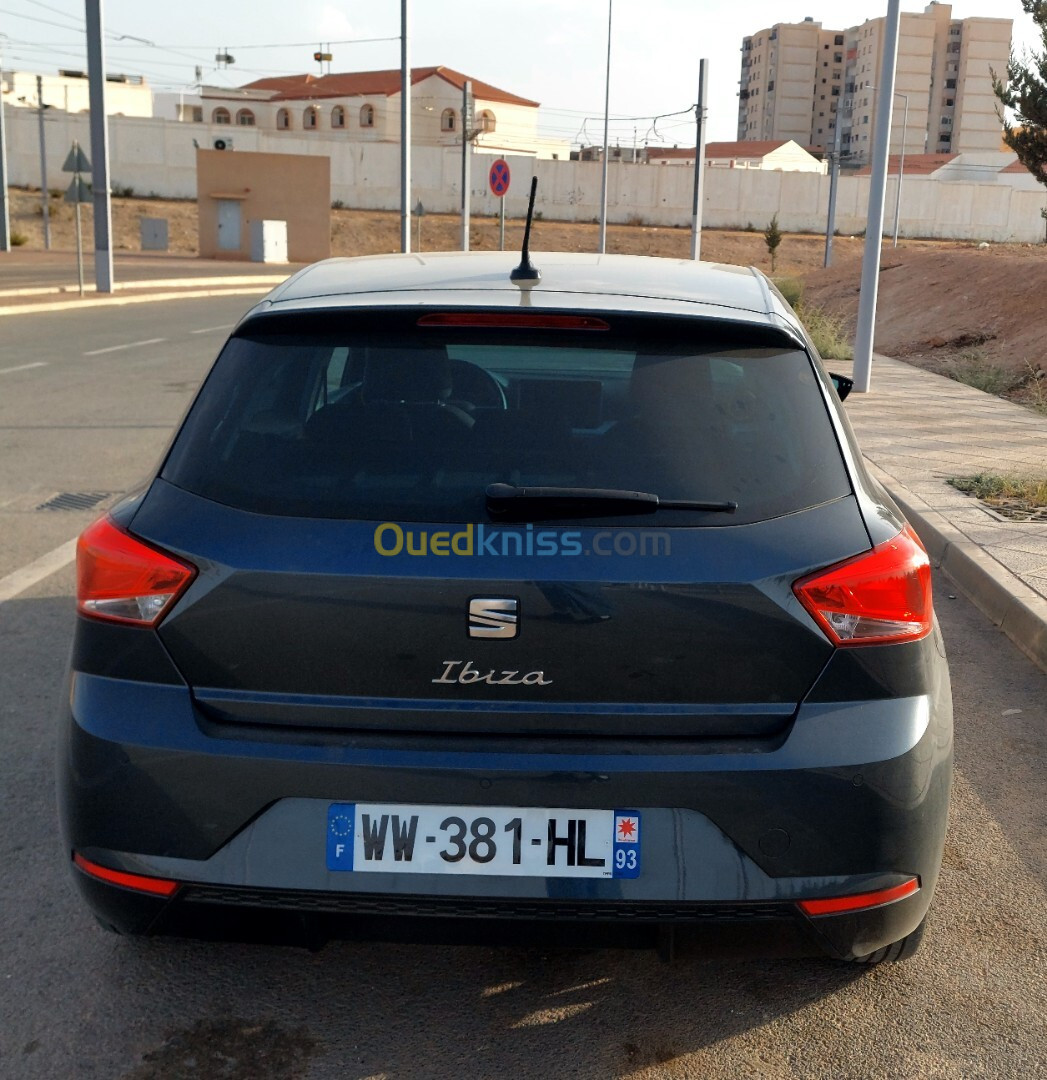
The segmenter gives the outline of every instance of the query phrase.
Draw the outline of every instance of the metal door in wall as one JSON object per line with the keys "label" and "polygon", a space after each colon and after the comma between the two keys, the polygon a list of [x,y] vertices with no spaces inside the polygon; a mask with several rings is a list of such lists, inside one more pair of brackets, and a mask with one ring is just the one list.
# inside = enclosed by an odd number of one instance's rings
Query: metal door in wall
{"label": "metal door in wall", "polygon": [[236,251],[241,249],[241,204],[239,200],[229,199],[218,199],[218,249],[228,251]]}

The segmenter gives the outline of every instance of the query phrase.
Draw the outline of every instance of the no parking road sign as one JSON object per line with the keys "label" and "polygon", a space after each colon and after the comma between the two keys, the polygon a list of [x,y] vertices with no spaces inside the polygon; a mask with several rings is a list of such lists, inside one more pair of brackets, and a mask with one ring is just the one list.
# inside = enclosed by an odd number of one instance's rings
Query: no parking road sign
{"label": "no parking road sign", "polygon": [[505,159],[498,159],[492,164],[489,174],[489,182],[491,193],[497,197],[503,197],[507,194],[510,184],[510,169]]}

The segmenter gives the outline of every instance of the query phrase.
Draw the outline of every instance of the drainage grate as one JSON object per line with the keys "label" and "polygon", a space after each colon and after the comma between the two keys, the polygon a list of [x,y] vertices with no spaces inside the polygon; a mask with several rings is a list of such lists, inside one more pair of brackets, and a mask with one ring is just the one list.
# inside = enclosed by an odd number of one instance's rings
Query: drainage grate
{"label": "drainage grate", "polygon": [[35,510],[83,510],[92,508],[109,496],[109,492],[63,492],[56,495],[37,506]]}

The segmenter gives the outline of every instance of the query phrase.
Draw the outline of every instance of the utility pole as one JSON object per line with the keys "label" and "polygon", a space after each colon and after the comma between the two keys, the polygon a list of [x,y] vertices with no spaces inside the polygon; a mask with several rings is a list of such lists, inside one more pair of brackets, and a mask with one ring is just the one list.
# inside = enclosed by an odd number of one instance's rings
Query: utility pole
{"label": "utility pole", "polygon": [[907,134],[908,95],[895,91],[894,96],[904,98],[903,131],[900,152],[899,170],[896,193],[893,238],[893,247],[897,248],[899,235],[900,209],[905,160],[905,145]]}
{"label": "utility pole", "polygon": [[832,251],[835,229],[836,207],[840,167],[840,162],[842,142],[843,100],[838,103],[835,122],[835,134],[833,148],[830,154],[830,183],[824,261],[824,267],[828,268],[832,262]]}
{"label": "utility pole", "polygon": [[44,116],[45,108],[42,95],[42,76],[36,75],[38,103],[39,148],[41,173],[41,198],[44,242],[45,250],[50,250],[51,242],[48,181],[47,174]]}
{"label": "utility pole", "polygon": [[608,0],[607,64],[606,69],[604,130],[602,164],[601,208],[599,234],[599,253],[604,254],[606,250],[608,185],[609,125],[609,106],[612,27],[612,18],[613,0]]}
{"label": "utility pole", "polygon": [[409,62],[409,0],[401,0],[401,251],[408,254],[411,250],[410,158],[411,144],[411,74]]}
{"label": "utility pole", "polygon": [[473,117],[472,80],[465,80],[463,86],[463,96],[461,116],[462,140],[461,184],[461,204],[462,208],[461,227],[461,250],[467,253],[470,249],[471,185],[471,143],[473,136]]}
{"label": "utility pole", "polygon": [[86,0],[86,31],[89,86],[89,102],[91,149],[96,293],[113,293],[113,260],[111,240],[111,198],[110,194],[108,132],[105,102],[105,64],[104,57],[102,0]]}
{"label": "utility pole", "polygon": [[[4,106],[0,96],[0,252],[11,251],[10,233],[9,200],[7,182],[6,142],[6,131],[4,121]],[[2,61],[0,61],[0,85],[2,85]]]}
{"label": "utility pole", "polygon": [[884,29],[880,90],[876,105],[876,124],[865,243],[854,355],[854,391],[863,393],[868,392],[870,384],[884,219],[887,174],[897,59],[900,16],[900,0],[889,0]]}
{"label": "utility pole", "polygon": [[696,142],[692,212],[691,259],[699,262],[701,253],[701,245],[704,175],[704,163],[706,140],[705,119],[708,90],[708,60],[700,59],[698,99],[696,109]]}

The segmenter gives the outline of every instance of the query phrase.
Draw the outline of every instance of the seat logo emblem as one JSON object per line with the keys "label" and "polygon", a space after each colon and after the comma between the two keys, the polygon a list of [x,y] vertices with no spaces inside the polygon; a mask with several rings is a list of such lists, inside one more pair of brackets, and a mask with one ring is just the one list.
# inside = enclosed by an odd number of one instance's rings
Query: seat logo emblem
{"label": "seat logo emblem", "polygon": [[468,616],[468,632],[470,637],[488,639],[514,639],[518,633],[518,600],[514,598],[474,598],[469,601]]}

